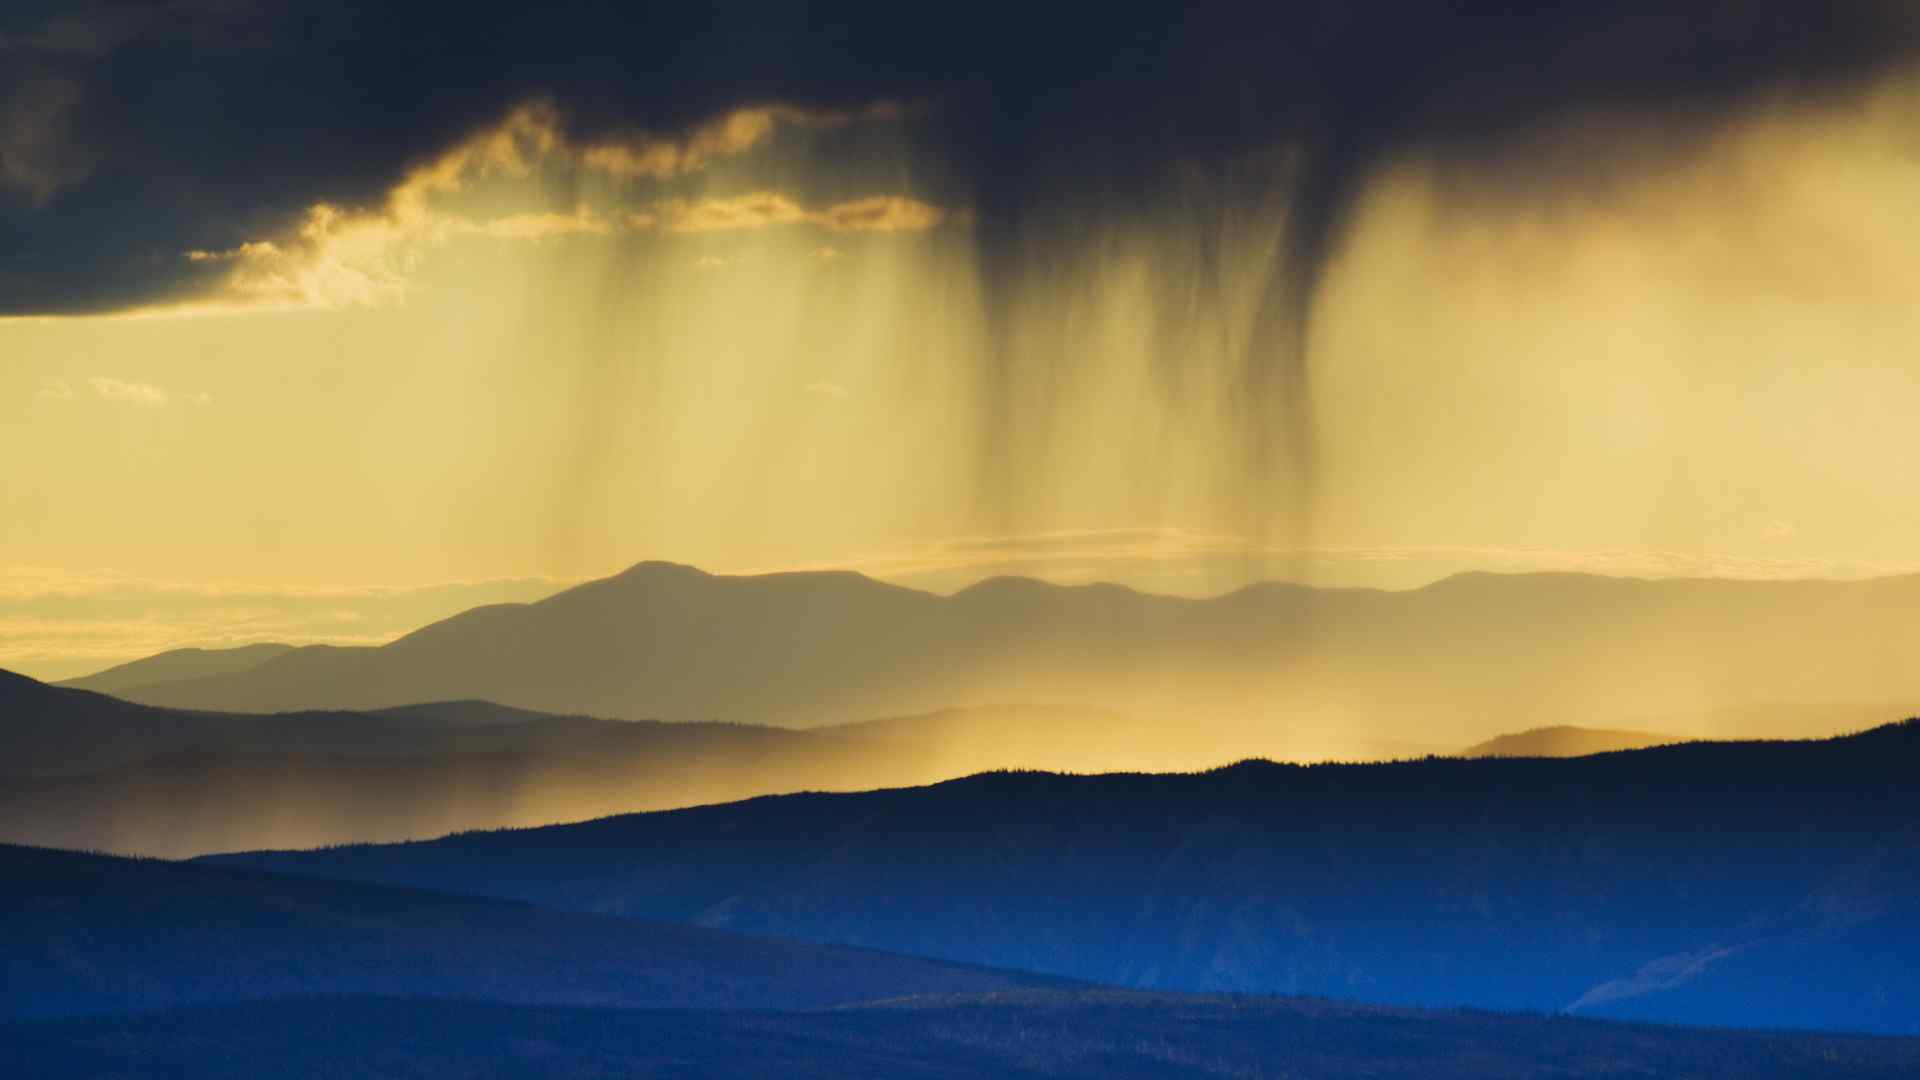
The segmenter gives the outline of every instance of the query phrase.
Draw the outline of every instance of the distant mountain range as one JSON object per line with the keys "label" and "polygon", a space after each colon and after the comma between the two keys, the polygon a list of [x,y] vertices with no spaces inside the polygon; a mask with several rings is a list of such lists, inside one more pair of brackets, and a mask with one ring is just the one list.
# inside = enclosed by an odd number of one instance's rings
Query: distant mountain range
{"label": "distant mountain range", "polygon": [[0,1059],[36,1080],[193,1077],[197,1080],[337,1080],[341,1077],[537,1077],[547,1080],[630,1078],[726,1080],[961,1080],[1168,1080],[1172,1078],[1313,1077],[1317,1080],[1579,1080],[1734,1077],[1744,1080],[1903,1080],[1920,1072],[1920,1040],[1634,1026],[1524,1015],[1418,1011],[1295,999],[1190,996],[1089,990],[924,996],[807,1012],[579,1009],[464,1001],[353,998],[264,1002],[192,1008],[158,1014],[0,1024]]}
{"label": "distant mountain range", "polygon": [[[1262,584],[1207,601],[1148,595],[1111,585],[1068,587],[998,578],[946,597],[897,587],[845,572],[723,577],[672,564],[646,563],[535,603],[478,607],[376,648],[307,647],[276,652],[164,655],[72,683],[160,706],[254,712],[375,708],[469,698],[554,713],[816,725],[1021,701],[1171,718],[1194,757],[1363,758],[1382,747],[1458,746],[1527,724],[1620,727],[1625,721],[1691,736],[1803,736],[1835,733],[1920,706],[1920,576],[1853,582],[1644,581],[1563,574],[1465,574],[1407,593]],[[1846,715],[1822,702],[1868,702]]]}
{"label": "distant mountain range", "polygon": [[224,649],[185,648],[170,650],[149,657],[118,665],[85,677],[66,681],[61,685],[119,696],[151,685],[238,673],[258,666],[266,661],[293,651],[295,646],[275,643],[263,643]]}
{"label": "distant mountain range", "polygon": [[924,788],[849,795],[799,795],[526,831],[456,836],[430,843],[223,857],[218,864],[423,887],[898,951],[1140,987],[1318,994],[1418,1005],[1557,1011],[1682,1023],[1920,1032],[1920,824],[1912,797],[1920,766],[1920,721],[1818,743],[1701,743],[1567,760],[1437,759],[1395,764],[1297,767],[1255,762],[1204,774],[1177,776],[990,774]]}

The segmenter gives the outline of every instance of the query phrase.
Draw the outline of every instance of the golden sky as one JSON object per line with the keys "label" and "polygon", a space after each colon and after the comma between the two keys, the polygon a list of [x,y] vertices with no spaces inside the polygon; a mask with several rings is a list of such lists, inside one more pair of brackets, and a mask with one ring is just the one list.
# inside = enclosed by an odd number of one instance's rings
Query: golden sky
{"label": "golden sky", "polygon": [[[654,557],[737,571],[846,565],[939,589],[1007,570],[1203,594],[1262,576],[1405,587],[1460,569],[1590,569],[1605,573],[1866,576],[1920,565],[1912,418],[1920,414],[1920,98],[1904,76],[1819,105],[1753,106],[1676,150],[1629,126],[1571,119],[1514,152],[1555,178],[1526,184],[1408,151],[1376,172],[1309,311],[1307,423],[1312,456],[1262,472],[1244,465],[1249,403],[1231,362],[1257,331],[1258,286],[1287,227],[1284,205],[1241,198],[1209,239],[1224,286],[1192,303],[1170,298],[1195,239],[1179,215],[1063,225],[1018,279],[1018,297],[989,320],[974,211],[907,152],[916,110],[891,102],[842,113],[766,104],[723,112],[679,135],[574,143],[539,101],[522,104],[409,172],[375,205],[312,207],[295,228],[176,258],[218,271],[206,294],[133,313],[0,319],[0,664],[65,675],[165,645],[250,639],[374,640],[483,599],[520,598]],[[238,588],[298,612],[268,626],[181,613],[176,598]],[[433,591],[437,605],[355,609],[371,587]],[[850,130],[877,147],[852,174],[833,149]],[[122,607],[72,601],[109,580]]]}

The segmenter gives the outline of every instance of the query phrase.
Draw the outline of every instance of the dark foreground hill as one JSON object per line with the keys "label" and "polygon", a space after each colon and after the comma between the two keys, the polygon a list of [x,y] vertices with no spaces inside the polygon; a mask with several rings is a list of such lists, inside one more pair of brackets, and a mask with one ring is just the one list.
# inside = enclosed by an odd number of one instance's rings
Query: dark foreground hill
{"label": "dark foreground hill", "polygon": [[161,1009],[189,1004],[323,995],[474,998],[506,1002],[635,1007],[808,1008],[917,994],[992,991],[1059,984],[1059,980],[990,971],[874,952],[743,936],[695,927],[552,911],[526,905],[392,888],[286,878],[219,868],[0,845],[0,1018],[47,1017]]}
{"label": "dark foreground hill", "polygon": [[606,1011],[435,1001],[346,1000],[277,1002],[184,1010],[161,1015],[0,1025],[0,1071],[47,1080],[192,1076],[204,1080],[485,1077],[602,1078],[1017,1078],[1312,1077],[1318,1080],[1630,1080],[1739,1077],[1743,1080],[1891,1080],[1920,1072],[1920,1041],[1642,1027],[1557,1018],[1384,1009],[1307,1000],[1201,997],[1085,991],[929,997],[809,1013]]}
{"label": "dark foreground hill", "polygon": [[[1854,582],[1647,581],[1570,575],[1463,575],[1406,593],[1262,584],[1209,600],[1146,595],[1113,585],[1062,587],[1025,579],[996,579],[944,597],[842,572],[719,577],[688,567],[648,563],[534,603],[478,607],[376,648],[302,647],[238,671],[121,688],[127,697],[154,705],[255,712],[373,708],[418,701],[480,699],[549,712],[815,724],[1009,702],[1069,704],[1177,718],[1188,739],[1280,759],[1367,756],[1352,740],[1464,744],[1518,725],[1557,723],[1614,727],[1638,718],[1663,718],[1657,728],[1692,735],[1828,735],[1841,728],[1780,730],[1752,710],[1783,702],[1895,702],[1895,710],[1920,707],[1920,576]],[[1742,730],[1708,731],[1663,719],[1746,708]]]}
{"label": "dark foreground hill", "polygon": [[775,798],[521,832],[460,836],[426,844],[233,857],[233,863],[318,875],[402,883],[1063,974],[1109,985],[1310,994],[1409,1004],[1557,1011],[1690,1023],[1920,1033],[1920,811],[1920,722],[1824,742],[1695,744],[1577,759],[1443,759],[1384,765],[1295,767],[1253,762],[1198,776],[991,774],[920,789]]}

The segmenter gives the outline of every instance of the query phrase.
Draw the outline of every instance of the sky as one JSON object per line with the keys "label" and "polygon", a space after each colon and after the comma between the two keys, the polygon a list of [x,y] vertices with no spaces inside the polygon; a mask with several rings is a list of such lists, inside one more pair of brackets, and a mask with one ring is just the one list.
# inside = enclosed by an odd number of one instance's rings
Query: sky
{"label": "sky", "polygon": [[1405,589],[1460,570],[1570,569],[1645,576],[1860,577],[1920,570],[1908,418],[1920,413],[1919,17],[1904,3],[1398,4],[1322,0],[1248,14],[1180,6],[1115,13],[989,5],[951,16],[879,4],[415,6],[208,3],[9,6],[0,49],[0,666],[64,677],[175,645],[382,640],[477,603],[530,598],[655,557],[731,573],[835,566],[943,591],[1001,572],[1204,595],[1264,577]]}

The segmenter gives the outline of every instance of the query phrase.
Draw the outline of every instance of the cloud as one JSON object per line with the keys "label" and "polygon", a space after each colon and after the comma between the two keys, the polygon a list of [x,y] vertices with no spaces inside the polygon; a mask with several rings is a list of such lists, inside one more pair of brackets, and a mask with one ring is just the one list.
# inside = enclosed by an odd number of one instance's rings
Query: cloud
{"label": "cloud", "polygon": [[148,383],[127,381],[108,377],[93,377],[87,381],[99,397],[109,400],[156,406],[167,404],[170,398],[168,392],[157,386]]}
{"label": "cloud", "polygon": [[[854,121],[855,114],[829,110],[812,110],[790,105],[765,105],[734,109],[680,134],[667,136],[637,131],[605,138],[581,148],[578,157],[584,166],[619,178],[663,180],[704,168],[713,160],[748,152],[769,140],[780,123],[812,127],[835,127]],[[889,115],[890,106],[880,103],[867,110],[869,115]]]}
{"label": "cloud", "polygon": [[408,275],[426,251],[462,234],[514,239],[538,239],[570,232],[598,231],[601,226],[583,207],[570,214],[528,213],[478,221],[437,209],[436,198],[459,192],[472,181],[495,176],[526,178],[541,159],[567,149],[557,110],[547,103],[517,105],[498,121],[473,132],[427,162],[411,168],[371,209],[354,209],[324,202],[307,207],[296,227],[280,237],[249,240],[227,250],[190,249],[183,254],[187,262],[228,266],[210,300],[230,304],[302,307],[376,306],[402,299],[408,288]]}
{"label": "cloud", "polygon": [[[212,395],[204,391],[184,392],[173,391],[156,384],[95,375],[86,381],[99,399],[142,406],[158,407],[173,403],[183,403],[195,406],[211,405]],[[71,400],[77,396],[72,386],[63,380],[46,380],[36,397],[53,400]]]}
{"label": "cloud", "polygon": [[807,395],[818,398],[836,400],[844,400],[850,396],[850,391],[842,385],[827,380],[819,380],[806,384],[802,391]]}
{"label": "cloud", "polygon": [[[1739,110],[1805,102],[1861,87],[1914,58],[1920,23],[1913,5],[1875,0],[1708,3],[1682,17],[1566,0],[1506,6],[1496,35],[1477,5],[1410,5],[1394,0],[1269,5],[1228,18],[1169,4],[1109,11],[1094,21],[1068,6],[1025,9],[1016,40],[993,18],[947,20],[929,34],[922,13],[903,5],[849,5],[831,16],[778,0],[752,0],[723,19],[704,6],[574,2],[453,8],[344,0],[319,6],[272,3],[86,4],[8,20],[0,55],[0,197],[0,227],[13,257],[0,262],[0,310],[10,314],[96,313],[204,298],[222,268],[201,262],[156,269],[154,252],[223,251],[292,231],[316,205],[372,213],[407,175],[533,94],[569,107],[565,134],[580,169],[623,184],[676,177],[776,142],[783,126],[827,132],[904,112],[869,102],[930,102],[910,160],[931,204],[968,203],[993,224],[982,265],[999,269],[1068,210],[1090,233],[1165,208],[1198,233],[1216,203],[1243,210],[1285,203],[1287,253],[1275,273],[1314,275],[1335,252],[1343,223],[1375,169],[1402,156],[1440,156],[1477,179],[1538,178],[1541,136],[1567,117],[1619,117],[1655,132],[1644,160],[1599,160],[1587,150],[1563,157],[1578,172],[1604,178],[1646,168]],[[1245,163],[1272,152],[1285,163],[1275,176],[1253,176],[1251,200],[1234,201]],[[994,57],[994,79],[981,80],[981,57]]]}
{"label": "cloud", "polygon": [[582,205],[570,213],[521,213],[462,226],[463,231],[501,239],[538,241],[559,236],[610,233],[614,225],[595,214],[590,208]]}
{"label": "cloud", "polygon": [[1798,530],[1793,522],[1785,520],[1773,520],[1764,527],[1763,534],[1769,538],[1782,539],[1794,536]]}
{"label": "cloud", "polygon": [[57,189],[85,177],[92,167],[92,156],[76,143],[70,130],[83,99],[84,87],[78,80],[60,75],[26,71],[0,76],[0,190],[10,186],[25,189],[36,204],[43,204]]}
{"label": "cloud", "polygon": [[153,6],[131,5],[89,5],[83,9],[54,12],[43,22],[26,28],[23,34],[13,35],[0,34],[0,50],[18,49],[22,51],[86,57],[101,57],[131,39],[162,14]]}
{"label": "cloud", "polygon": [[355,210],[323,202],[309,207],[296,227],[281,237],[249,240],[226,250],[190,249],[182,254],[189,263],[224,268],[211,300],[217,311],[237,305],[325,308],[384,305],[405,299],[411,273],[428,250],[467,236],[526,241],[624,231],[712,232],[806,223],[834,230],[894,231],[931,228],[949,216],[937,207],[899,196],[876,196],[809,211],[784,194],[766,191],[726,198],[657,200],[647,209],[616,208],[603,213],[583,201],[567,212],[526,212],[476,219],[440,205],[478,180],[496,177],[527,179],[538,169],[598,171],[623,181],[662,180],[705,168],[713,159],[745,153],[765,142],[781,122],[823,127],[851,122],[854,114],[821,113],[783,105],[734,109],[674,136],[627,132],[596,142],[580,142],[568,134],[561,111],[549,101],[517,105],[496,123],[477,130],[436,157],[410,170],[372,209]]}
{"label": "cloud", "polygon": [[706,232],[764,228],[772,226],[793,224],[808,220],[807,212],[789,197],[775,192],[763,191],[734,197],[687,200],[667,200],[655,204],[655,217],[668,232]]}
{"label": "cloud", "polygon": [[[804,224],[838,232],[889,232],[931,230],[953,217],[945,209],[899,195],[872,196],[833,204],[814,210],[806,209],[790,196],[774,191],[759,191],[736,196],[660,201],[643,217],[648,226],[655,224],[669,232],[686,233],[719,232]],[[839,253],[824,247],[815,253],[832,252],[830,259]]]}
{"label": "cloud", "polygon": [[835,204],[811,216],[814,223],[836,231],[886,232],[921,231],[936,227],[948,218],[947,211],[917,200],[900,196],[875,196]]}
{"label": "cloud", "polygon": [[[99,400],[158,408],[175,402],[202,408],[213,403],[213,396],[205,391],[179,392],[152,383],[96,375],[85,382]],[[80,396],[73,384],[63,379],[47,378],[42,380],[34,395],[36,400],[61,402],[77,400]]]}

